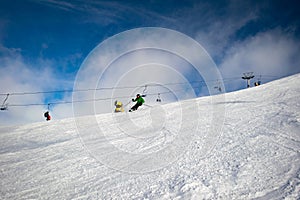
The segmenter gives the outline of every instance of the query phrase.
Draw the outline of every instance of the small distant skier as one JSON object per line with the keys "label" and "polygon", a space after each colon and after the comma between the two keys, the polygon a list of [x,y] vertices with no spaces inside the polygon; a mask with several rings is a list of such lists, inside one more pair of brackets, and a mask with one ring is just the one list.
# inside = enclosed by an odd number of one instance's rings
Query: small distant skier
{"label": "small distant skier", "polygon": [[139,106],[140,106],[145,102],[144,99],[139,95],[141,94],[137,94],[136,97],[136,99],[132,99],[133,102],[137,102],[129,111],[129,112],[137,110]]}
{"label": "small distant skier", "polygon": [[50,117],[49,111],[47,111],[44,113],[44,117],[45,117],[47,121],[51,120],[51,115]]}

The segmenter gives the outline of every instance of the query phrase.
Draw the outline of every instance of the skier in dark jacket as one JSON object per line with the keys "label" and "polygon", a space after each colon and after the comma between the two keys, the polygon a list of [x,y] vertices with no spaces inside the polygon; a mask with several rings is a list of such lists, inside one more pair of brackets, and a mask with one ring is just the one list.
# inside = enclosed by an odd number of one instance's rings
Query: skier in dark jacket
{"label": "skier in dark jacket", "polygon": [[137,110],[139,106],[140,106],[145,102],[144,99],[139,95],[141,94],[137,94],[136,97],[136,99],[132,99],[133,102],[138,102],[129,110],[130,112],[133,111]]}

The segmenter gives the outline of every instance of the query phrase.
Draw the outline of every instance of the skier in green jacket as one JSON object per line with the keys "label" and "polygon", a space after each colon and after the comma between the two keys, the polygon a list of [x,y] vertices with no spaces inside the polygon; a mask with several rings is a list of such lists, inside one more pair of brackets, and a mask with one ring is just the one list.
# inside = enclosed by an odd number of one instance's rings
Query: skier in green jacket
{"label": "skier in green jacket", "polygon": [[133,111],[137,110],[139,106],[140,106],[145,102],[144,99],[139,95],[141,94],[137,94],[136,97],[136,99],[132,99],[133,102],[138,102],[129,110],[130,112]]}

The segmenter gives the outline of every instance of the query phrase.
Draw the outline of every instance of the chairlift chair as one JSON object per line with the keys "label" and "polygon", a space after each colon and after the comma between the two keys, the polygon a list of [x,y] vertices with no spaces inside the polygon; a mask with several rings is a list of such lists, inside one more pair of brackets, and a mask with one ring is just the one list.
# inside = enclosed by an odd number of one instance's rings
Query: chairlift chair
{"label": "chairlift chair", "polygon": [[158,93],[158,98],[156,100],[157,102],[161,102],[160,93]]}

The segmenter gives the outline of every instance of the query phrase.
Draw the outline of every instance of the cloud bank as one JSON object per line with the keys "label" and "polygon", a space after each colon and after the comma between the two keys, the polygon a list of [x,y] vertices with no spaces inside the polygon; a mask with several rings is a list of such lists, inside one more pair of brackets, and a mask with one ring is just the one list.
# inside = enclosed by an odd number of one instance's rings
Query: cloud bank
{"label": "cloud bank", "polygon": [[[257,78],[261,75],[273,76],[273,79],[290,75],[300,72],[300,52],[300,41],[291,33],[287,33],[279,28],[259,33],[242,41],[238,41],[233,44],[226,54],[220,66],[220,70],[224,78],[225,77],[232,77],[243,74],[245,72],[254,72]],[[239,84],[230,85],[230,90],[235,90],[240,88]]]}

